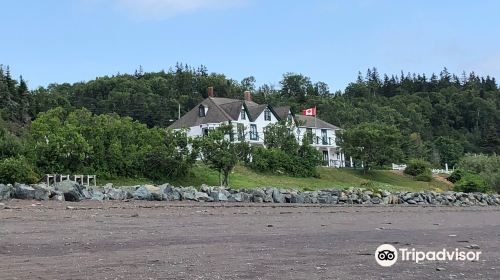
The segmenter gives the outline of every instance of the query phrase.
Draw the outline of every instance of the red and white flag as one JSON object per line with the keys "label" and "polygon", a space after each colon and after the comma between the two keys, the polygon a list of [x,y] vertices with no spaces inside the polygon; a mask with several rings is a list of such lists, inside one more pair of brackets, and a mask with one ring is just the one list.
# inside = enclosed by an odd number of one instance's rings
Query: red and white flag
{"label": "red and white flag", "polygon": [[314,108],[310,108],[303,110],[303,115],[310,116],[316,116],[316,107],[312,107]]}

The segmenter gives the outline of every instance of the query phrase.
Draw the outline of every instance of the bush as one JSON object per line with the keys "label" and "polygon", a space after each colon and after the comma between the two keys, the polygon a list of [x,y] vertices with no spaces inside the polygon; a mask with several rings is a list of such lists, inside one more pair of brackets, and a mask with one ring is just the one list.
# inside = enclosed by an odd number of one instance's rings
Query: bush
{"label": "bush", "polygon": [[433,178],[431,170],[427,170],[423,173],[416,175],[414,179],[417,181],[421,181],[428,182],[432,181]]}
{"label": "bush", "polygon": [[8,183],[13,184],[17,182],[30,184],[38,182],[38,175],[34,171],[32,165],[26,161],[25,157],[10,157],[0,161],[0,183]]}
{"label": "bush", "polygon": [[485,155],[467,155],[460,161],[459,165],[460,169],[477,174],[483,178],[489,188],[496,191],[500,193],[500,156],[494,154],[489,156]]}
{"label": "bush", "polygon": [[468,193],[473,192],[480,192],[485,193],[491,191],[491,190],[486,183],[484,179],[480,176],[476,174],[469,172],[464,172],[462,175],[461,179],[457,182],[456,181],[455,186],[453,190],[459,192],[464,192]]}
{"label": "bush", "polygon": [[460,169],[457,169],[451,174],[450,175],[447,179],[449,181],[453,183],[455,183],[459,181],[462,177],[464,173],[464,171]]}
{"label": "bush", "polygon": [[431,173],[430,167],[429,163],[423,160],[415,159],[413,159],[408,162],[406,169],[405,167],[404,173],[412,176],[416,176],[424,174],[427,175]]}

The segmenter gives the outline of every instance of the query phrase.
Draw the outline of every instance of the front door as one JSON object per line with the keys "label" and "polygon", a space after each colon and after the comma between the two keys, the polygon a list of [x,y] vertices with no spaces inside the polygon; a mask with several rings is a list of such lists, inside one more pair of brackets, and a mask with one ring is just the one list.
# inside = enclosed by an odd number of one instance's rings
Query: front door
{"label": "front door", "polygon": [[329,156],[328,151],[323,151],[323,165],[325,166],[329,166]]}

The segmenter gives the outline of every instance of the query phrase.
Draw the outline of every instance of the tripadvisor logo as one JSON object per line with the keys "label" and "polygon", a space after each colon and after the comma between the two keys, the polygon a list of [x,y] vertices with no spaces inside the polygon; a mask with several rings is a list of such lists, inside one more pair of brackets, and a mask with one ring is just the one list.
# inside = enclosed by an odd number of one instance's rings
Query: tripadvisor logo
{"label": "tripadvisor logo", "polygon": [[421,251],[414,248],[411,249],[407,248],[402,248],[396,249],[392,244],[382,244],[375,250],[375,259],[378,264],[384,267],[389,267],[395,264],[399,259],[402,261],[409,261],[417,263],[424,261],[478,261],[482,251],[464,251],[457,248],[450,250],[444,249],[437,251]]}

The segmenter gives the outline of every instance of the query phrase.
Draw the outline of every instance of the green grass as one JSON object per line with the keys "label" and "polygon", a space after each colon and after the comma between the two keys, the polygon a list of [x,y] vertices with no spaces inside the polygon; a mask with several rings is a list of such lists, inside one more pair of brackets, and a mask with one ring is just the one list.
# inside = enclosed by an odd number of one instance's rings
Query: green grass
{"label": "green grass", "polygon": [[[400,174],[387,170],[375,170],[363,175],[362,171],[349,169],[319,168],[320,178],[305,178],[259,173],[255,172],[244,166],[238,165],[231,174],[229,180],[230,186],[234,188],[251,188],[267,186],[301,189],[315,189],[339,187],[354,187],[364,183],[372,182],[376,187],[391,190],[405,190],[412,191],[441,189],[445,190],[449,188],[448,184],[435,180],[428,182],[419,182],[408,176]],[[204,165],[198,164],[191,170],[190,175],[182,179],[170,182],[175,185],[191,186],[198,186],[204,183],[210,185],[219,185],[219,177],[218,172],[210,169]]]}
{"label": "green grass", "polygon": [[[244,166],[238,165],[230,175],[229,183],[232,188],[250,188],[271,186],[276,187],[300,189],[344,188],[355,187],[371,182],[371,185],[381,189],[413,191],[442,189],[440,190],[445,190],[450,189],[448,185],[442,182],[435,180],[428,182],[419,182],[408,176],[401,174],[397,174],[388,170],[373,170],[364,175],[361,170],[326,168],[319,168],[320,178],[306,178],[278,175],[259,173],[255,172]],[[193,168],[187,177],[179,179],[167,181],[171,184],[177,186],[193,186],[197,187],[202,184],[215,185],[219,185],[219,173],[202,164],[198,163]],[[140,178],[120,178],[112,180],[100,180],[102,184],[110,182],[117,186],[127,186],[143,184],[162,183]]]}

